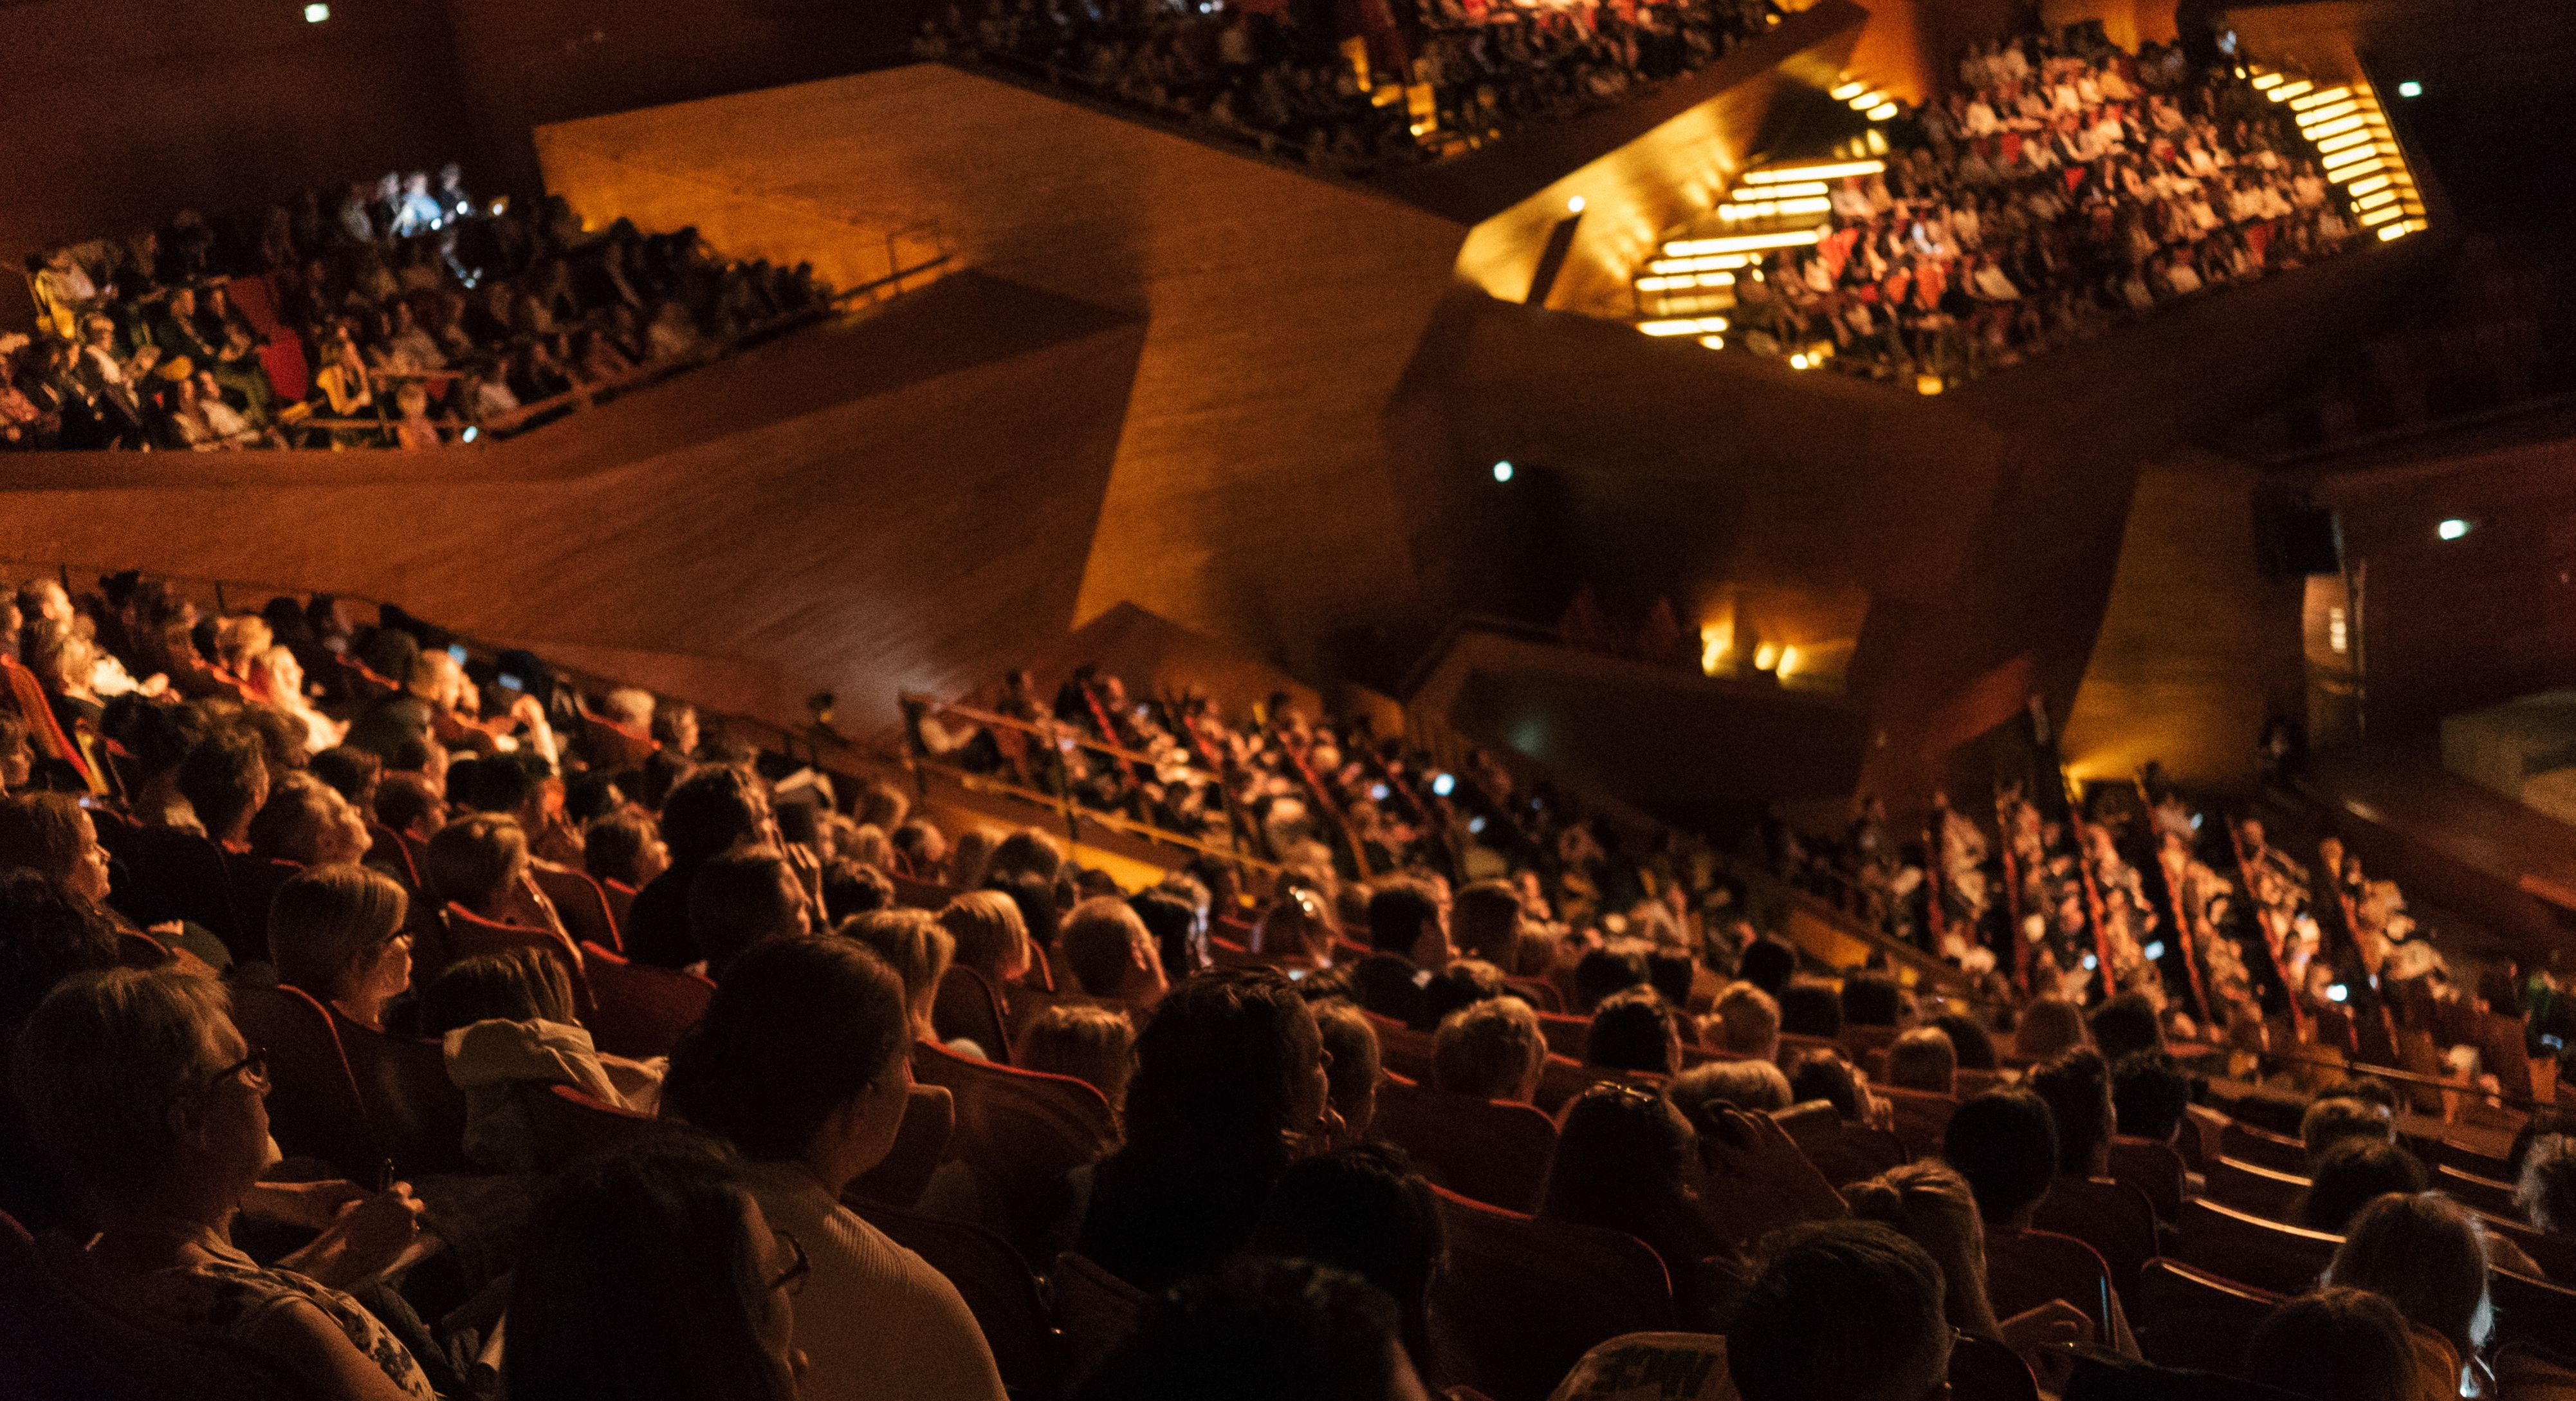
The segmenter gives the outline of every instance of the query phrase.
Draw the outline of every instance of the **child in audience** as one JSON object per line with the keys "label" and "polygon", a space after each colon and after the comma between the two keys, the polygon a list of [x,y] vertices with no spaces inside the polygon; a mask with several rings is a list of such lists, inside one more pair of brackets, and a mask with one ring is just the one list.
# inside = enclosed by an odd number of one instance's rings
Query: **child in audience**
{"label": "child in audience", "polygon": [[1115,1115],[1121,1110],[1133,1064],[1135,1034],[1128,1015],[1109,1007],[1070,1004],[1050,1007],[1027,1023],[1013,1049],[1014,1067],[1080,1079],[1099,1091]]}

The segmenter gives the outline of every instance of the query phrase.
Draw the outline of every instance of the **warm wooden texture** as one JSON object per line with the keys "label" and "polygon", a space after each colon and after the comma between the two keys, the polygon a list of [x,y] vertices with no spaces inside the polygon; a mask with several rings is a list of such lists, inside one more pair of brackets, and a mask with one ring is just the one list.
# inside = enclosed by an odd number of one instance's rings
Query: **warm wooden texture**
{"label": "warm wooden texture", "polygon": [[609,207],[654,185],[695,184],[709,200],[824,201],[851,189],[890,219],[936,223],[968,262],[1003,276],[1145,317],[1144,339],[1105,507],[1081,585],[1080,619],[1126,601],[1312,671],[1320,638],[1407,606],[1414,570],[1394,527],[1398,506],[1378,417],[1444,286],[1464,228],[1390,200],[1022,88],[935,64],[581,122],[548,137],[626,153],[618,170],[566,171],[563,188],[578,204]]}
{"label": "warm wooden texture", "polygon": [[53,455],[0,482],[0,556],[87,572],[132,567],[188,576],[324,589],[386,600],[490,641],[525,643],[706,704],[797,724],[809,690],[836,689],[847,714],[890,715],[896,689],[962,690],[1069,627],[1083,552],[1101,501],[1141,333],[1132,322],[1064,298],[968,273],[893,304],[871,319],[816,328],[483,452]]}
{"label": "warm wooden texture", "polygon": [[2257,475],[2250,467],[2195,450],[2162,460],[2142,470],[2126,523],[2107,609],[2060,742],[2070,770],[2080,778],[2125,779],[2156,759],[2179,781],[2230,787],[2252,780],[2261,728],[2268,715],[2299,715],[2304,705],[2297,619],[2302,585],[2265,581],[2257,571],[2252,495]]}

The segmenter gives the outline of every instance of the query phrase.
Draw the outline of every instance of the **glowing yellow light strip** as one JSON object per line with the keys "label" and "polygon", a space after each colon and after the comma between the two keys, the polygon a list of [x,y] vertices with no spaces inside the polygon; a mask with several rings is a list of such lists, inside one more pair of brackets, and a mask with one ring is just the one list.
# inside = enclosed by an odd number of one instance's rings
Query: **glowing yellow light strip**
{"label": "glowing yellow light strip", "polygon": [[1865,81],[1853,81],[1844,83],[1830,90],[1829,95],[1833,100],[1847,101],[1867,91],[1869,86]]}
{"label": "glowing yellow light strip", "polygon": [[2293,109],[2303,111],[2345,99],[2353,96],[2353,89],[2348,86],[2340,86],[2304,95],[2291,103]]}
{"label": "glowing yellow light strip", "polygon": [[1820,242],[1823,235],[1822,229],[1812,228],[1803,230],[1680,241],[1666,244],[1663,251],[1669,255],[1682,256],[1807,246]]}
{"label": "glowing yellow light strip", "polygon": [[1648,271],[1663,274],[1742,268],[1748,265],[1750,259],[1746,255],[1736,254],[1711,257],[1655,260],[1648,264]]}
{"label": "glowing yellow light strip", "polygon": [[2330,172],[2366,159],[2377,159],[2381,154],[2375,146],[2364,146],[2334,153],[2322,158],[2322,166]]}
{"label": "glowing yellow light strip", "polygon": [[2360,104],[2348,101],[2314,109],[2300,114],[2296,119],[2304,132],[2320,123],[2357,114],[2361,111]]}
{"label": "glowing yellow light strip", "polygon": [[1717,350],[1723,349],[1725,344],[1724,337],[1720,335],[1707,335],[1699,338],[1699,344],[1706,348]]}
{"label": "glowing yellow light strip", "polygon": [[2378,232],[2378,236],[2381,241],[2391,241],[2413,231],[2415,226],[2406,222],[2400,222],[2381,228]]}
{"label": "glowing yellow light strip", "polygon": [[2270,89],[2267,95],[2270,100],[2277,102],[2287,101],[2313,90],[2313,84],[2304,79]]}
{"label": "glowing yellow light strip", "polygon": [[1881,91],[1873,90],[1848,100],[1848,105],[1855,111],[1865,111],[1887,101],[1888,95]]}
{"label": "glowing yellow light strip", "polygon": [[2364,120],[2358,116],[2350,116],[2309,129],[2304,133],[2312,142],[2347,132],[2361,130],[2364,126]]}
{"label": "glowing yellow light strip", "polygon": [[2285,81],[2284,77],[2277,73],[2265,72],[2254,78],[2251,85],[2258,90],[2267,90],[2280,84]]}
{"label": "glowing yellow light strip", "polygon": [[2361,145],[2370,145],[2375,139],[2375,135],[2367,132],[2355,132],[2331,138],[2315,143],[2317,150],[2322,154],[2328,154]]}
{"label": "glowing yellow light strip", "polygon": [[1869,120],[1876,122],[1890,120],[1901,112],[1900,104],[1890,101],[1871,109],[1865,114]]}
{"label": "glowing yellow light strip", "polygon": [[2399,197],[2394,190],[2383,190],[2360,199],[2356,207],[2362,210],[2371,210],[2396,202]]}
{"label": "glowing yellow light strip", "polygon": [[1756,187],[1739,187],[1731,195],[1735,200],[1780,198],[1829,195],[1831,186],[1823,180]]}
{"label": "glowing yellow light strip", "polygon": [[1882,160],[1864,160],[1843,163],[1775,168],[1748,172],[1742,177],[1746,183],[1767,185],[1794,182],[1823,180],[1882,173],[1886,167]]}
{"label": "glowing yellow light strip", "polygon": [[2348,193],[2357,196],[2386,188],[2392,184],[2391,178],[2385,174],[2354,182],[2348,186]]}
{"label": "glowing yellow light strip", "polygon": [[2366,227],[2374,226],[2402,216],[2405,211],[2397,208],[2382,208],[2365,212],[2359,216],[2360,222]]}
{"label": "glowing yellow light strip", "polygon": [[1687,318],[1639,322],[1636,329],[1650,337],[1665,337],[1725,331],[1728,325],[1726,319],[1721,317]]}

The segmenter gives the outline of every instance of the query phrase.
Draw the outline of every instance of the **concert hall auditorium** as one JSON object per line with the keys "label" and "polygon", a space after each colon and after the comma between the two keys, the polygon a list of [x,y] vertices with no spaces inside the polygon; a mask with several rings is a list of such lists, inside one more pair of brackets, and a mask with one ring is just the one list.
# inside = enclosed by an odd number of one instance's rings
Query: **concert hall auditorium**
{"label": "concert hall auditorium", "polygon": [[2576,1401],[2576,109],[2576,4],[2516,0],[0,0],[0,554],[0,1398],[75,1401]]}

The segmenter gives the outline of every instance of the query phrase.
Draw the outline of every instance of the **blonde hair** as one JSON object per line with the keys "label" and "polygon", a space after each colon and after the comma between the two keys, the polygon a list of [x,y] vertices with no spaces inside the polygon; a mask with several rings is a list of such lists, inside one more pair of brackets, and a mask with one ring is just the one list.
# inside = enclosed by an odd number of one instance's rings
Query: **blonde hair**
{"label": "blonde hair", "polygon": [[425,879],[437,897],[480,911],[494,896],[528,868],[528,848],[525,833],[513,816],[495,813],[476,813],[446,824],[427,844]]}
{"label": "blonde hair", "polygon": [[268,913],[268,942],[279,981],[327,1000],[345,995],[348,983],[363,975],[401,930],[408,908],[408,895],[394,879],[365,865],[332,865],[303,870],[279,887]]}
{"label": "blonde hair", "polygon": [[17,1041],[12,1068],[13,1089],[37,1142],[85,1194],[115,1202],[145,1194],[155,1187],[180,1142],[170,1108],[217,1067],[216,1024],[229,1019],[229,1001],[222,985],[210,977],[171,969],[119,968],[76,974],[53,989],[30,1018]]}
{"label": "blonde hair", "polygon": [[2000,1337],[2000,1329],[1986,1292],[1983,1229],[1974,1194],[1964,1178],[1953,1168],[1937,1160],[1923,1158],[1844,1189],[1854,1217],[1890,1226],[1922,1247],[1940,1266],[1945,1284],[1944,1310],[1952,1327],[1988,1338]]}
{"label": "blonde hair", "polygon": [[910,907],[862,912],[843,922],[837,932],[865,945],[896,972],[906,989],[906,999],[916,1026],[926,1034],[938,985],[955,957],[955,939],[930,912]]}
{"label": "blonde hair", "polygon": [[219,662],[237,677],[246,677],[251,667],[274,643],[274,634],[265,620],[257,615],[239,615],[222,619],[216,627],[216,648]]}
{"label": "blonde hair", "polygon": [[989,982],[998,982],[1011,968],[1026,968],[1030,955],[1024,919],[1015,901],[997,891],[972,891],[955,897],[938,913],[937,920],[954,940],[954,962],[977,972]]}
{"label": "blonde hair", "polygon": [[1709,1020],[1715,1023],[1727,1050],[1739,1053],[1757,1053],[1766,1050],[1779,1034],[1780,1012],[1776,998],[1750,982],[1739,982],[1725,989],[1716,1000]]}
{"label": "blonde hair", "polygon": [[1016,1068],[1064,1075],[1084,1081],[1099,1091],[1114,1111],[1122,1108],[1126,1085],[1133,1066],[1134,1029],[1125,1012],[1095,1005],[1059,1005],[1046,1010],[1025,1026],[1012,1053]]}
{"label": "blonde hair", "polygon": [[1445,1016],[1435,1033],[1433,1071],[1436,1089],[1488,1099],[1514,1098],[1525,1092],[1532,1068],[1542,1063],[1547,1050],[1535,1010],[1515,996],[1483,1000]]}
{"label": "blonde hair", "polygon": [[410,694],[440,708],[452,708],[463,676],[462,670],[452,655],[442,650],[423,650],[414,658],[405,688]]}

